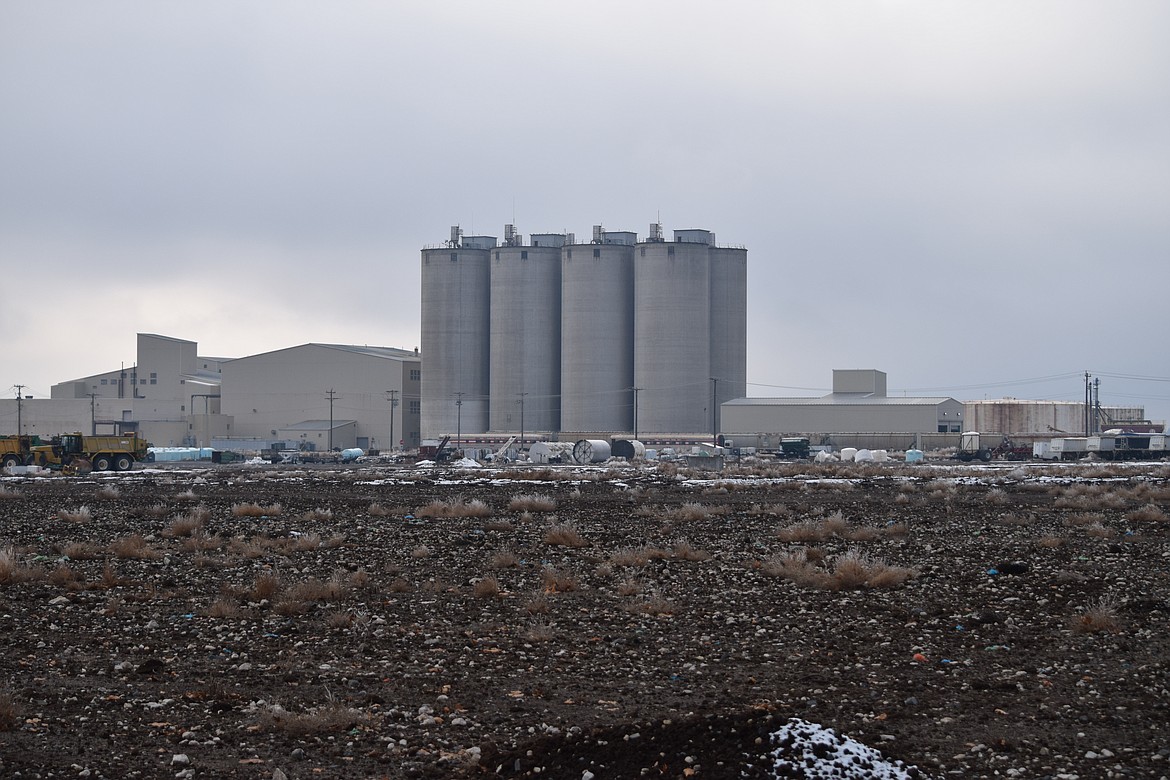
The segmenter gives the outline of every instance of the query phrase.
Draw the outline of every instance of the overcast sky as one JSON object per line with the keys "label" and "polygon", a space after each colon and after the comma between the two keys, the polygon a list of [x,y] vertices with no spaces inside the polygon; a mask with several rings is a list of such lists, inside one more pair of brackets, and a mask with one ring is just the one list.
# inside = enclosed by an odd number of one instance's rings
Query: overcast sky
{"label": "overcast sky", "polygon": [[1170,2],[882,2],[288,2],[0,2],[0,392],[48,396],[50,385],[134,362],[137,331],[197,340],[204,356],[236,357],[311,342],[419,346],[419,249],[446,240],[451,225],[499,237],[509,221],[524,233],[570,231],[587,238],[594,223],[643,235],[659,216],[666,230],[700,227],[749,250],[749,394],[813,395],[828,391],[833,367],[886,370],[891,394],[1081,399],[1085,370],[1100,378],[1103,405],[1143,405],[1155,420],[1170,415]]}

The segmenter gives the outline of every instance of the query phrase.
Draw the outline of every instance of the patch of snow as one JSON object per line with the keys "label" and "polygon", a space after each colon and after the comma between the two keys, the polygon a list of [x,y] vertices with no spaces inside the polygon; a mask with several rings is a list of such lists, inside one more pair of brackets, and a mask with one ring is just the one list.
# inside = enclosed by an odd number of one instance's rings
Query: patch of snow
{"label": "patch of snow", "polygon": [[839,736],[831,729],[797,718],[791,718],[786,725],[771,735],[772,744],[778,746],[769,754],[775,761],[772,777],[778,780],[785,778],[806,778],[810,780],[911,780],[922,780],[928,776],[914,766],[907,766],[903,762],[886,759],[879,751],[849,737]]}

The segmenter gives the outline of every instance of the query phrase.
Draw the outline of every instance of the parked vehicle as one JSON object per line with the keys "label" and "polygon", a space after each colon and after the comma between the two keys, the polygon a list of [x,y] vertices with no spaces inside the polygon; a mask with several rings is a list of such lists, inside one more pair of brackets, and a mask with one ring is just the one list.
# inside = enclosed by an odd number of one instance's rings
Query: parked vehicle
{"label": "parked vehicle", "polygon": [[51,437],[50,443],[30,447],[29,464],[50,468],[82,467],[87,464],[95,471],[126,471],[131,469],[135,462],[146,459],[150,444],[136,434],[121,436],[86,436],[78,432]]}
{"label": "parked vehicle", "polygon": [[0,468],[21,466],[29,464],[30,450],[32,446],[39,444],[39,437],[24,435],[7,435],[0,437]]}

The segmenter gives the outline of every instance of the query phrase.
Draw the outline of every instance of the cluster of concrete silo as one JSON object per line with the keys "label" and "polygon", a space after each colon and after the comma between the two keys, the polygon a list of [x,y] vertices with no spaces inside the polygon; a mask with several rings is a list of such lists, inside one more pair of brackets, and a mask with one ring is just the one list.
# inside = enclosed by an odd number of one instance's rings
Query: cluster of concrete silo
{"label": "cluster of concrete silo", "polygon": [[718,403],[746,395],[746,249],[715,247],[714,234],[704,230],[679,230],[666,242],[657,223],[643,242],[632,232],[607,231],[596,225],[589,243],[576,243],[574,234],[532,234],[527,245],[509,224],[502,243],[489,236],[463,236],[456,227],[445,245],[422,249],[422,329],[421,426],[424,439],[446,434],[591,432],[696,433],[716,430]]}

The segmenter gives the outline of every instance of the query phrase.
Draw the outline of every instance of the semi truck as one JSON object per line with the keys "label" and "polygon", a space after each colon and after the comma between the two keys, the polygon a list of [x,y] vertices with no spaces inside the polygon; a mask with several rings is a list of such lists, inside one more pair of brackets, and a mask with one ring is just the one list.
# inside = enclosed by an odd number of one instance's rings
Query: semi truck
{"label": "semi truck", "polygon": [[144,460],[151,445],[135,433],[121,436],[87,436],[77,432],[52,437],[49,444],[30,447],[29,464],[50,468],[80,467],[87,463],[96,471],[126,471],[131,469],[136,461]]}

